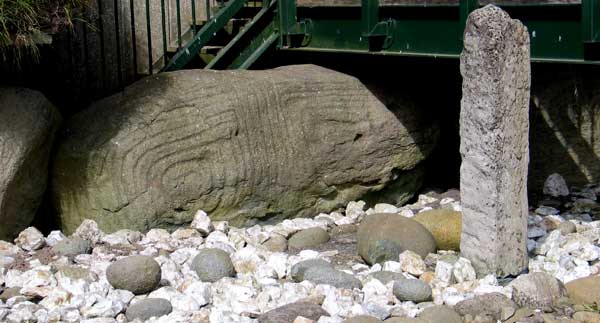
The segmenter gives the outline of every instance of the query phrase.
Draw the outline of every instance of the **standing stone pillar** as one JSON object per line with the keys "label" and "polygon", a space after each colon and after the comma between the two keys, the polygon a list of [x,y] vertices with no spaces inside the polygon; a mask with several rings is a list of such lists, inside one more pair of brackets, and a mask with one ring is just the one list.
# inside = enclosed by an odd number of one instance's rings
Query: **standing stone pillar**
{"label": "standing stone pillar", "polygon": [[468,19],[464,36],[464,46],[460,62],[461,73],[463,77],[460,126],[462,164],[460,172],[461,200],[463,210],[462,221],[461,252],[466,258],[470,259],[479,275],[493,273],[502,277],[519,274],[527,265],[527,225],[528,203],[527,199],[528,145],[529,120],[528,116],[530,81],[529,35],[526,28],[520,21],[511,19],[508,14],[496,6],[490,5],[473,12]]}

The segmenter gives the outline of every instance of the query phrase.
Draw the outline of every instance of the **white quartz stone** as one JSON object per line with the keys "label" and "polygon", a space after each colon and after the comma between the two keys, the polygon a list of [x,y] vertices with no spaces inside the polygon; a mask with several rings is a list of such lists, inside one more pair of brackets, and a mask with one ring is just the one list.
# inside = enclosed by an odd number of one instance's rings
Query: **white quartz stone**
{"label": "white quartz stone", "polygon": [[423,274],[426,270],[426,265],[421,256],[412,251],[408,250],[399,255],[399,260],[400,266],[402,271],[407,272],[412,275],[419,276]]}
{"label": "white quartz stone", "polygon": [[202,210],[198,210],[194,216],[194,218],[190,225],[193,228],[197,230],[204,236],[206,236],[211,233],[214,229],[212,222],[207,213]]}
{"label": "white quartz stone", "polygon": [[44,246],[45,242],[45,239],[43,235],[40,231],[33,227],[28,227],[19,234],[15,240],[15,244],[21,248],[27,251],[32,251],[37,250]]}

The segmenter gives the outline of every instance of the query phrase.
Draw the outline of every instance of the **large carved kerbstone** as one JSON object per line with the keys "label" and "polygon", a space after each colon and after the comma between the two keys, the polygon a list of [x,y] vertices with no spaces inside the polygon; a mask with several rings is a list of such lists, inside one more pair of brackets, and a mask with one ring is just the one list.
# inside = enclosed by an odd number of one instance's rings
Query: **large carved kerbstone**
{"label": "large carved kerbstone", "polygon": [[39,92],[22,88],[6,87],[0,89],[0,240],[11,240],[31,223],[43,197],[46,188],[48,171],[48,162],[54,136],[60,122],[60,115],[53,105]]}
{"label": "large carved kerbstone", "polygon": [[530,80],[529,37],[525,26],[497,7],[490,5],[473,12],[469,17],[464,36],[464,48],[461,58],[461,71],[463,78],[463,95],[461,103],[460,126],[462,161],[460,179],[463,212],[461,244],[461,251],[472,263],[479,274],[494,273],[500,276],[514,275],[522,271],[527,266],[527,210],[528,131],[529,127],[528,112]]}
{"label": "large carved kerbstone", "polygon": [[398,176],[411,171],[430,152],[434,141],[425,135],[430,130],[413,120],[407,122],[390,111],[355,78],[316,66],[306,65],[286,67],[263,71],[218,71],[190,70],[159,74],[139,81],[121,93],[98,102],[68,122],[66,136],[58,149],[53,182],[54,194],[63,228],[71,233],[85,217],[94,219],[106,232],[124,228],[144,231],[154,227],[172,228],[191,221],[196,210],[203,209],[214,219],[228,220],[236,225],[251,224],[259,220],[278,220],[290,217],[311,216],[337,208],[370,192],[380,190]]}

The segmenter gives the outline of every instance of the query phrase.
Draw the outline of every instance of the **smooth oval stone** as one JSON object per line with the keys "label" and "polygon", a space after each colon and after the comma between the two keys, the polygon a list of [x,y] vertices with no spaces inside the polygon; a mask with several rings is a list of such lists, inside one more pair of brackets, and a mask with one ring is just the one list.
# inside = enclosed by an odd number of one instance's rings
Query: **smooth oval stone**
{"label": "smooth oval stone", "polygon": [[426,322],[431,323],[438,323],[442,322],[447,323],[463,323],[461,316],[448,306],[440,305],[429,307],[422,311],[418,318]]}
{"label": "smooth oval stone", "polygon": [[437,250],[451,250],[460,251],[460,244],[462,228],[462,213],[460,212],[446,209],[436,209],[419,213],[413,217],[414,220],[420,223],[428,229],[432,234],[436,242]]}
{"label": "smooth oval stone", "polygon": [[404,301],[412,301],[416,303],[430,301],[432,297],[432,290],[428,283],[421,280],[415,279],[402,279],[394,282],[393,289],[393,293],[399,300]]}
{"label": "smooth oval stone", "polygon": [[307,260],[301,261],[295,264],[291,267],[290,274],[291,278],[296,282],[300,282],[304,280],[304,274],[307,269],[317,267],[323,267],[332,268],[332,265],[328,262],[322,259],[309,259]]}
{"label": "smooth oval stone", "polygon": [[293,323],[296,318],[300,316],[310,319],[317,322],[321,316],[330,316],[328,312],[327,312],[319,305],[309,302],[297,301],[299,302],[292,303],[276,308],[261,315],[257,319],[259,323]]}
{"label": "smooth oval stone", "polygon": [[377,271],[379,272],[374,272],[368,275],[378,280],[383,284],[386,285],[388,282],[403,279],[405,279],[405,276],[400,273],[389,271]]}
{"label": "smooth oval stone", "polygon": [[589,276],[582,278],[576,279],[569,282],[565,285],[568,295],[576,304],[593,304],[600,303],[600,276]]}
{"label": "smooth oval stone", "polygon": [[140,255],[136,255],[121,259],[108,266],[106,273],[107,280],[114,288],[128,290],[135,294],[145,294],[155,289],[160,282],[161,276],[161,270],[160,266],[152,257]]}
{"label": "smooth oval stone", "polygon": [[548,312],[552,311],[553,306],[556,300],[566,295],[566,290],[563,284],[552,275],[542,272],[535,272],[533,273],[521,275],[508,284],[513,288],[512,298],[519,307],[528,307],[534,309],[541,309]]}
{"label": "smooth oval stone", "polygon": [[362,289],[362,283],[355,277],[349,274],[335,269],[331,267],[318,266],[309,268],[305,271],[303,276],[303,280],[307,280],[315,284],[325,284],[333,286],[337,288],[353,289],[355,288]]}
{"label": "smooth oval stone", "polygon": [[390,318],[384,321],[384,323],[431,323],[429,322],[418,318],[402,317],[392,317],[394,318]]}
{"label": "smooth oval stone", "polygon": [[200,280],[206,282],[215,282],[224,277],[234,277],[236,273],[234,266],[228,253],[218,248],[204,248],[206,249],[201,249],[197,256],[193,259],[192,268],[197,274]]}
{"label": "smooth oval stone", "polygon": [[565,235],[576,232],[576,228],[575,224],[570,221],[565,221],[561,223],[560,223],[557,228],[561,233],[561,234]]}
{"label": "smooth oval stone", "polygon": [[362,222],[359,227],[357,235],[357,247],[358,253],[367,263],[372,264],[384,262],[389,260],[398,261],[399,254],[406,250],[410,250],[418,254],[424,259],[428,254],[436,252],[436,243],[431,233],[421,224],[411,219],[395,214],[388,214],[383,213],[369,215]]}
{"label": "smooth oval stone", "polygon": [[277,234],[273,234],[269,239],[262,244],[266,249],[272,252],[286,252],[288,248],[288,242],[286,238],[281,235]]}
{"label": "smooth oval stone", "polygon": [[139,301],[134,304],[129,306],[126,312],[126,316],[128,320],[132,321],[138,319],[145,321],[153,317],[160,317],[168,314],[172,312],[172,305],[168,300],[160,298],[147,298]]}
{"label": "smooth oval stone", "polygon": [[383,322],[379,319],[372,316],[362,315],[360,316],[358,316],[347,319],[341,322],[344,323],[379,323]]}
{"label": "smooth oval stone", "polygon": [[329,233],[325,230],[319,227],[316,227],[307,229],[298,232],[291,237],[288,242],[288,247],[295,249],[304,249],[318,246],[329,241],[330,237]]}

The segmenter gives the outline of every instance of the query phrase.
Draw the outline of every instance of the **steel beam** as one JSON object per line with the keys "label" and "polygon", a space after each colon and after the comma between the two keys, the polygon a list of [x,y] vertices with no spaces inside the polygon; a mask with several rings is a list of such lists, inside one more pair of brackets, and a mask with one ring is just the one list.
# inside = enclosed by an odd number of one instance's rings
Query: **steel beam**
{"label": "steel beam", "polygon": [[[372,8],[327,7],[309,8],[299,7],[297,14],[299,20],[308,19],[312,22],[311,39],[305,46],[282,48],[286,50],[307,51],[365,53],[388,55],[436,57],[457,57],[461,54],[465,14],[479,5],[476,0],[462,0],[462,5],[425,7],[421,5],[394,7],[379,7],[378,17],[395,21],[389,27],[394,40],[389,47],[373,51],[364,35],[367,27],[371,26],[375,17]],[[588,55],[584,56],[584,31],[581,20],[581,6],[577,4],[555,4],[551,5],[524,5],[502,6],[512,17],[521,20],[528,28],[531,40],[531,51],[532,61],[545,62],[580,63],[600,63],[600,60],[590,60]],[[372,4],[371,0],[363,0],[363,4]],[[600,34],[595,33],[593,39]],[[600,0],[586,0],[596,2]]]}
{"label": "steel beam", "polygon": [[582,37],[584,42],[589,43],[598,43],[600,40],[600,0],[582,0],[581,9],[581,17],[582,31],[583,35]]}

